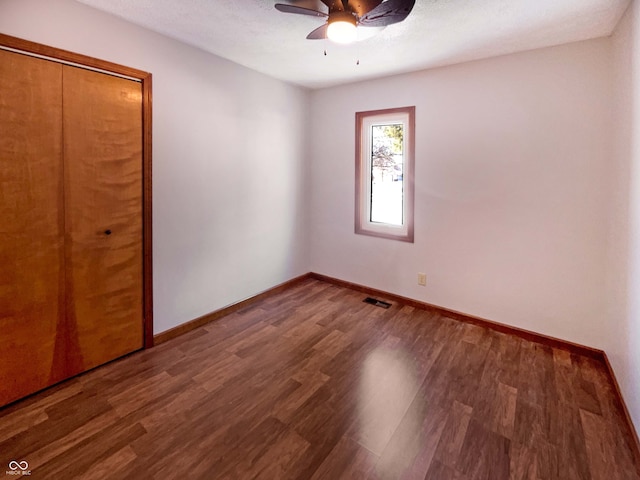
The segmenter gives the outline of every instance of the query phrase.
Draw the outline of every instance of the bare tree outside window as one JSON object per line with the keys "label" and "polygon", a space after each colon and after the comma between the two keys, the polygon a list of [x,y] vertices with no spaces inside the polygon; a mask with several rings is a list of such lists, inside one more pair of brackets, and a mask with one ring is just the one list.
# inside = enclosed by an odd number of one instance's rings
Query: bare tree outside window
{"label": "bare tree outside window", "polygon": [[403,166],[403,124],[390,124],[388,125],[373,125],[371,133],[371,192],[370,221],[375,222],[401,226],[403,222],[403,195],[404,191]]}

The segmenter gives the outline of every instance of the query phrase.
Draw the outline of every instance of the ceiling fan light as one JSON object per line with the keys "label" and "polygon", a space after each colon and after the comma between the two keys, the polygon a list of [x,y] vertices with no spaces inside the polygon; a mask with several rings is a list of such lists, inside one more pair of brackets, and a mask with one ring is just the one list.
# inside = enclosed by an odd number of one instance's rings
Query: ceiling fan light
{"label": "ceiling fan light", "polygon": [[357,40],[356,20],[350,13],[345,15],[341,15],[334,19],[330,19],[327,31],[327,37],[334,42],[344,44],[351,43]]}

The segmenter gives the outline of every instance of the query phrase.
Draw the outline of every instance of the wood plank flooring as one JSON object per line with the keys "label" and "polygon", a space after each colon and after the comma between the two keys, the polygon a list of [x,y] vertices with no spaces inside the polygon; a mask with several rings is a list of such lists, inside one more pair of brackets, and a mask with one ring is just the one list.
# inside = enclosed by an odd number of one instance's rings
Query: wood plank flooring
{"label": "wood plank flooring", "polygon": [[290,289],[152,349],[130,355],[0,410],[0,462],[27,461],[34,479],[253,479],[283,479],[572,480],[640,480],[632,449],[632,438],[604,365],[594,360],[399,304],[386,310],[363,302],[363,293],[308,278]]}

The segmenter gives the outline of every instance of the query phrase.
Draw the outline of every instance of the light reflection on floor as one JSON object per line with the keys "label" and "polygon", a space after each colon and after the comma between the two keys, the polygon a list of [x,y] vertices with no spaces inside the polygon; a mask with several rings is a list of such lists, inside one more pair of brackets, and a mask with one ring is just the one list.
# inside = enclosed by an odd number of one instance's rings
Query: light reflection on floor
{"label": "light reflection on floor", "polygon": [[[359,388],[359,417],[356,438],[359,443],[377,455],[381,455],[394,432],[405,415],[420,385],[417,377],[416,364],[413,358],[400,347],[381,346],[372,351],[367,357],[364,362]],[[422,421],[405,418],[405,424],[414,425],[415,433],[404,432],[411,436],[420,435]],[[379,468],[384,468],[384,464],[379,464]]]}

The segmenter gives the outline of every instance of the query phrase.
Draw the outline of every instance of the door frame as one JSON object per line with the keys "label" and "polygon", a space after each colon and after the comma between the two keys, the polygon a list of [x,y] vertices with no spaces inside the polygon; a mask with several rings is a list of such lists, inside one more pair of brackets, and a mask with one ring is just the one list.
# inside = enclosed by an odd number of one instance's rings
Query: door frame
{"label": "door frame", "polygon": [[143,193],[142,197],[143,227],[143,335],[145,349],[153,347],[153,304],[152,251],[152,77],[151,73],[68,51],[7,35],[0,33],[0,48],[14,51],[77,66],[131,78],[140,81],[142,86],[142,136],[143,140],[142,151],[142,171]]}

